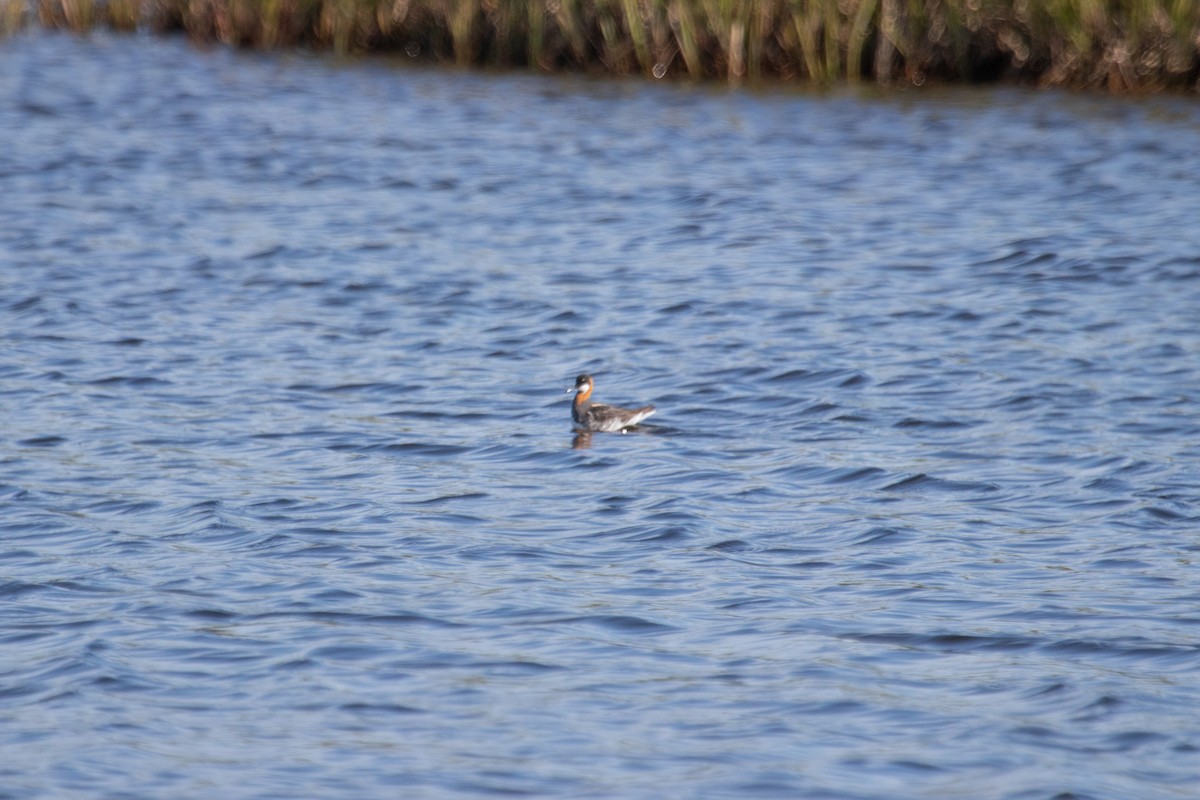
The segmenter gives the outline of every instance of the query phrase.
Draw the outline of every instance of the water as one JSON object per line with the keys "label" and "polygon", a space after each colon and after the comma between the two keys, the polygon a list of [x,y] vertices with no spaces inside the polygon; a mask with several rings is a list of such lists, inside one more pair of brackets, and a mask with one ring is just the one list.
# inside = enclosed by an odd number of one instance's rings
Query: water
{"label": "water", "polygon": [[[1192,98],[1122,99],[979,88],[872,96],[461,73],[380,62],[194,50],[178,40],[36,34],[0,46],[0,413],[0,796],[5,798],[744,797],[1194,798],[1200,781],[1200,579],[1200,226],[1200,108]],[[574,438],[564,389],[581,370],[595,372],[599,400],[660,406],[641,433]]]}

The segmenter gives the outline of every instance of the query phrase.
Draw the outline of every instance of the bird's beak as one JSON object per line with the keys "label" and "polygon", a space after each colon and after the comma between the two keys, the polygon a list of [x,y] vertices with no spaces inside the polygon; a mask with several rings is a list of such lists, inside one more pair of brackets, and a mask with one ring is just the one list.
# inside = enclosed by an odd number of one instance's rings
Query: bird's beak
{"label": "bird's beak", "polygon": [[564,393],[571,393],[575,391],[575,387],[571,386],[566,388]]}

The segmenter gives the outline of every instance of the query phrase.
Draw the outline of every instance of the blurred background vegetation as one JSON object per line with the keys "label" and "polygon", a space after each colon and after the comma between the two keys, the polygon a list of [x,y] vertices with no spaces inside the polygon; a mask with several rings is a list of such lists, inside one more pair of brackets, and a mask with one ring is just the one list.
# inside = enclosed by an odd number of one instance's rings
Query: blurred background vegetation
{"label": "blurred background vegetation", "polygon": [[582,71],[737,80],[773,77],[827,83],[836,81],[921,84],[927,81],[1006,82],[1126,91],[1193,90],[1200,88],[1200,0],[31,0],[0,0],[0,24],[8,33],[30,24],[86,31],[100,24],[120,30],[183,31],[196,40],[263,48],[301,46],[332,49],[338,52],[395,51],[417,58],[484,67]]}

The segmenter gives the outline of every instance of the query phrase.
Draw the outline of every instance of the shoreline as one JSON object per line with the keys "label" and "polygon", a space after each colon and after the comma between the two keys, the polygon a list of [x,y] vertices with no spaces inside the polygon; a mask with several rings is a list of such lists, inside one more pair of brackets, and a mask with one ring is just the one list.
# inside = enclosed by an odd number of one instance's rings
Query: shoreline
{"label": "shoreline", "polygon": [[777,80],[822,86],[840,83],[894,86],[938,84],[1000,84],[1077,89],[1113,93],[1200,92],[1200,4],[1158,0],[1058,0],[1041,4],[1014,0],[720,0],[32,0],[0,0],[0,31],[9,34],[30,26],[85,32],[95,28],[184,34],[193,41],[264,50],[303,47],[343,54],[383,53],[461,66],[732,82]]}

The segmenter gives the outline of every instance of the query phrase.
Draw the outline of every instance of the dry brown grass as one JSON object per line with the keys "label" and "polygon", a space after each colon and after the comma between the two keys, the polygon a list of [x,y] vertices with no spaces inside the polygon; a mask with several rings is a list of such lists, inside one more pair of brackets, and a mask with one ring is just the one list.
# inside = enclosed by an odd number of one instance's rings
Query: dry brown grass
{"label": "dry brown grass", "polygon": [[[310,46],[349,52],[395,50],[416,57],[469,65],[563,69],[734,80],[777,77],[818,82],[875,80],[879,83],[941,81],[1008,81],[1125,91],[1200,87],[1200,3],[1192,0],[733,0],[36,0],[36,18],[44,25],[84,30],[100,23],[122,29],[183,30],[195,38],[251,47]],[[11,32],[25,20],[23,0],[0,0],[0,26]]]}

